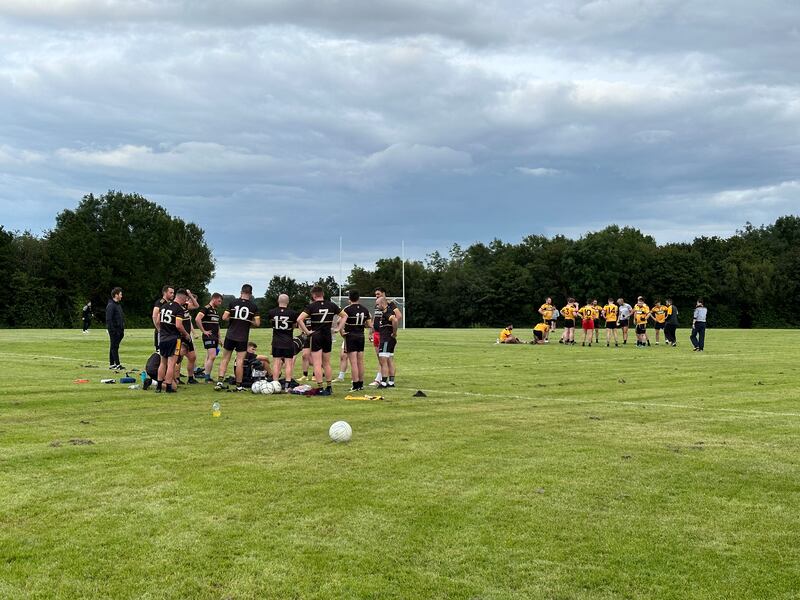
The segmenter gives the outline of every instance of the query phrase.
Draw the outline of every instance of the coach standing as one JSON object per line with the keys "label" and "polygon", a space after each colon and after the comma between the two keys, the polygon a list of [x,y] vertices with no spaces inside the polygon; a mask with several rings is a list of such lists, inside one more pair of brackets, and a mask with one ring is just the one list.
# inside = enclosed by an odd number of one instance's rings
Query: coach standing
{"label": "coach standing", "polygon": [[124,335],[124,316],[120,303],[123,294],[121,287],[115,287],[111,292],[111,298],[108,303],[106,309],[106,324],[110,341],[109,359],[110,369],[115,370],[122,370],[125,368],[120,364],[119,351],[119,347]]}
{"label": "coach standing", "polygon": [[703,304],[702,300],[698,300],[696,306],[693,317],[693,321],[692,332],[690,338],[691,343],[694,347],[693,351],[704,351],[704,344],[706,325],[707,313],[707,309]]}

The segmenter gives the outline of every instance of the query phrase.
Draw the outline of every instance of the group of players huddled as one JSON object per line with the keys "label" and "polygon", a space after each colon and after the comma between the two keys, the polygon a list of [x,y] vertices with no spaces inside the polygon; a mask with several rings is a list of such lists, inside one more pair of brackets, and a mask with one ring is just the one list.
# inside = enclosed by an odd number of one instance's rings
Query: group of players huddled
{"label": "group of players huddled", "polygon": [[[668,298],[663,305],[658,299],[651,307],[647,305],[643,297],[639,296],[634,307],[625,302],[623,298],[614,299],[610,297],[604,306],[600,306],[597,299],[589,299],[582,308],[574,298],[568,298],[566,305],[558,310],[549,296],[537,311],[543,320],[533,327],[533,338],[528,344],[548,344],[551,332],[556,330],[558,317],[563,318],[563,331],[558,343],[570,345],[576,345],[575,332],[579,326],[583,332],[581,346],[592,346],[593,340],[596,345],[600,344],[600,330],[604,320],[606,346],[610,348],[612,337],[615,347],[619,346],[618,330],[622,332],[622,345],[627,344],[630,325],[635,326],[636,346],[640,348],[651,346],[647,332],[648,322],[653,321],[655,333],[655,345],[660,344],[660,335],[663,330],[666,345],[677,346],[676,331],[678,324],[678,310]],[[500,333],[497,343],[512,344],[526,343],[513,335],[513,325],[507,325]]]}
{"label": "group of players huddled", "polygon": [[[249,340],[250,328],[262,326],[262,318],[252,295],[252,285],[246,284],[241,287],[240,297],[234,300],[220,313],[223,297],[218,293],[212,294],[209,303],[201,307],[191,290],[162,286],[162,297],[153,304],[154,343],[159,358],[155,391],[173,393],[181,381],[180,366],[185,356],[187,362],[188,384],[214,383],[217,390],[243,391],[245,384],[245,364],[258,359],[270,372],[273,381],[280,381],[282,391],[288,391],[299,384],[293,377],[295,356],[302,353],[303,377],[298,381],[306,381],[311,366],[319,395],[330,395],[332,391],[332,372],[330,358],[334,338],[338,333],[343,339],[342,350],[351,368],[352,391],[364,390],[364,365],[365,329],[369,328],[369,335],[378,358],[380,369],[369,386],[387,388],[395,387],[394,353],[397,341],[397,333],[402,314],[396,303],[387,298],[384,288],[375,289],[376,307],[372,315],[359,301],[360,297],[357,291],[348,292],[349,304],[343,308],[325,298],[323,288],[316,286],[311,289],[311,302],[301,313],[289,308],[290,297],[284,293],[279,296],[278,305],[267,312],[266,319],[272,329],[271,358],[256,354],[257,345]],[[198,330],[206,353],[203,370],[195,369],[197,356],[193,341]],[[220,321],[229,323],[223,340],[216,383],[212,378],[212,371],[220,349]],[[227,368],[235,352],[233,386],[229,388],[225,382]],[[300,334],[295,338],[294,329],[300,329]]]}

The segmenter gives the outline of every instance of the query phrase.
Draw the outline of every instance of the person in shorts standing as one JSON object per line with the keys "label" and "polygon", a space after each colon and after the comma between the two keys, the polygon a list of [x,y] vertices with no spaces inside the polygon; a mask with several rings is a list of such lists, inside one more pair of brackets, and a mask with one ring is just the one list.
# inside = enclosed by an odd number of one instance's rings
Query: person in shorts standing
{"label": "person in shorts standing", "polygon": [[295,349],[293,335],[299,313],[289,307],[290,297],[286,294],[280,294],[278,298],[278,306],[268,311],[267,318],[273,330],[272,339],[272,376],[274,381],[279,381],[282,368],[284,373],[284,389],[288,391],[291,386],[295,356]]}
{"label": "person in shorts standing", "polygon": [[220,316],[218,310],[222,303],[223,298],[220,293],[213,293],[208,304],[201,308],[195,317],[195,323],[197,327],[201,332],[201,338],[206,352],[206,356],[204,364],[204,378],[207,383],[212,381],[211,375],[216,357],[219,352],[219,344]]}
{"label": "person in shorts standing", "polygon": [[360,297],[358,291],[350,291],[348,296],[349,304],[343,311],[347,316],[342,333],[344,340],[344,346],[351,368],[351,376],[352,386],[350,391],[359,391],[364,389],[364,358],[365,336],[364,331],[365,327],[372,327],[372,322],[368,310],[359,303]]}
{"label": "person in shorts standing", "polygon": [[232,353],[236,353],[234,372],[236,391],[243,391],[243,365],[249,339],[249,334],[251,327],[259,327],[261,322],[258,307],[252,299],[252,285],[244,284],[241,289],[240,297],[232,301],[222,315],[222,320],[230,322],[223,343],[223,352],[219,367],[216,389],[223,389],[225,376]]}

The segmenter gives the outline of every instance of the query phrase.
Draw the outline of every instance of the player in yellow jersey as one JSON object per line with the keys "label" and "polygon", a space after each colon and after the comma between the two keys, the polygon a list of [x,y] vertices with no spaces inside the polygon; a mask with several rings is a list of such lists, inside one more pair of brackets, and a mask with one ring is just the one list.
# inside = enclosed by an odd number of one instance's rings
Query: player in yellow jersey
{"label": "player in yellow jersey", "polygon": [[534,326],[533,331],[534,339],[529,343],[534,344],[542,344],[546,343],[546,339],[549,332],[549,326],[547,322],[542,322]]}
{"label": "player in yellow jersey", "polygon": [[502,344],[520,344],[525,343],[513,335],[513,325],[509,324],[501,331],[499,335],[498,342]]}
{"label": "player in yellow jersey", "polygon": [[592,317],[594,322],[595,340],[596,343],[599,344],[599,334],[600,324],[601,308],[598,303],[598,299],[593,299],[591,304],[592,310]]}
{"label": "player in yellow jersey", "polygon": [[560,343],[571,345],[575,344],[574,338],[575,318],[577,314],[576,304],[574,298],[569,297],[566,305],[560,310],[561,315],[564,319],[564,329]]}
{"label": "player in yellow jersey", "polygon": [[612,332],[615,342],[615,347],[618,347],[617,326],[618,328],[618,307],[613,298],[609,298],[606,305],[602,309],[602,315],[606,323],[606,333],[607,347],[610,347],[610,339]]}
{"label": "player in yellow jersey", "polygon": [[588,337],[588,344],[591,348],[594,329],[594,318],[593,320],[594,311],[589,300],[587,300],[586,304],[577,311],[581,318],[583,334],[582,346],[585,346],[587,337]]}
{"label": "player in yellow jersey", "polygon": [[548,323],[548,329],[545,333],[544,339],[544,343],[549,343],[549,331],[552,326],[552,322],[554,321],[554,313],[556,309],[552,302],[552,297],[547,297],[544,304],[542,304],[538,310],[542,317],[544,323]]}
{"label": "player in yellow jersey", "polygon": [[[667,316],[668,316],[668,307],[661,304],[659,300],[656,299],[648,317],[654,321],[655,337],[655,344],[659,346],[660,336],[660,332],[664,329]],[[665,333],[665,340],[666,338],[666,331]]]}
{"label": "player in yellow jersey", "polygon": [[646,329],[650,311],[649,307],[645,303],[643,298],[639,297],[636,304],[633,308],[633,316],[636,329],[637,343],[637,347],[645,347],[650,345],[647,336]]}

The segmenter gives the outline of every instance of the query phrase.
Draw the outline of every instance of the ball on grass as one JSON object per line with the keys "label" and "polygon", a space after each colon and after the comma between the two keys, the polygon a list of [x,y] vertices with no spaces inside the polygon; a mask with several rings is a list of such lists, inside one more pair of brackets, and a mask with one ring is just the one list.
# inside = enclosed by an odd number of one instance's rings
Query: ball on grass
{"label": "ball on grass", "polygon": [[258,380],[260,381],[255,381],[251,386],[251,391],[253,394],[257,394],[262,393],[262,381]]}
{"label": "ball on grass", "polygon": [[352,436],[352,428],[346,421],[338,421],[333,423],[329,429],[329,436],[332,441],[337,442],[348,442]]}
{"label": "ball on grass", "polygon": [[273,392],[273,388],[271,384],[271,382],[264,380],[262,382],[261,392],[264,394],[272,394]]}
{"label": "ball on grass", "polygon": [[282,387],[279,381],[275,380],[274,379],[271,383],[273,393],[279,393],[282,391]]}

